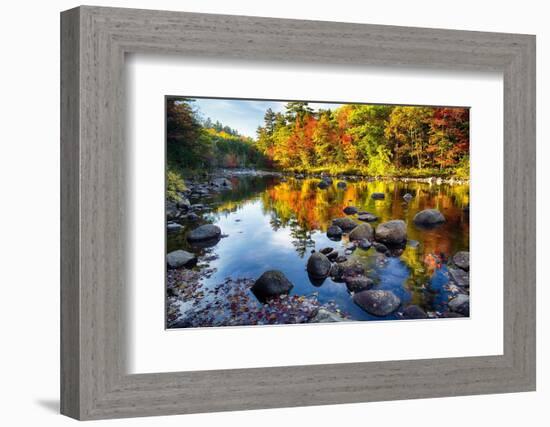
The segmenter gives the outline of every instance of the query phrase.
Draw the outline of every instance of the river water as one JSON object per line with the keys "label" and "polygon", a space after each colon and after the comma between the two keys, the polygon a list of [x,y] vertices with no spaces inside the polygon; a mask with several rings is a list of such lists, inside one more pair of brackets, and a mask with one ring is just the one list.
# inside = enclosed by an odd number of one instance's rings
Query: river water
{"label": "river water", "polygon": [[[357,248],[349,257],[359,258],[367,267],[368,274],[375,282],[375,289],[391,290],[402,300],[402,308],[414,303],[435,317],[446,311],[446,303],[451,298],[446,260],[458,251],[469,251],[469,186],[419,182],[355,180],[342,189],[337,186],[338,179],[327,189],[317,188],[318,179],[301,179],[270,176],[237,175],[229,178],[233,189],[202,196],[190,201],[205,205],[199,224],[209,222],[218,225],[226,236],[213,247],[201,249],[189,246],[185,239],[186,232],[198,223],[186,224],[181,232],[167,234],[167,251],[185,249],[209,260],[206,264],[212,274],[202,279],[206,288],[220,283],[227,279],[258,278],[265,270],[281,270],[294,285],[290,295],[316,295],[321,303],[331,303],[352,320],[387,320],[399,318],[398,312],[382,318],[371,315],[355,304],[344,283],[337,283],[328,278],[321,284],[311,282],[306,271],[306,264],[311,251],[328,247],[344,249],[349,242],[345,234],[340,242],[331,240],[325,234],[332,219],[344,216],[343,209],[347,206],[355,206],[361,211],[367,211],[380,218],[372,226],[393,219],[403,219],[407,225],[408,244],[400,257],[386,257],[372,248],[366,251]],[[416,228],[412,220],[417,211],[429,208],[440,209],[447,221],[440,226],[430,230]],[[374,200],[371,196],[374,191],[386,194],[384,200]],[[413,194],[413,198],[408,204],[402,199],[405,193]]]}

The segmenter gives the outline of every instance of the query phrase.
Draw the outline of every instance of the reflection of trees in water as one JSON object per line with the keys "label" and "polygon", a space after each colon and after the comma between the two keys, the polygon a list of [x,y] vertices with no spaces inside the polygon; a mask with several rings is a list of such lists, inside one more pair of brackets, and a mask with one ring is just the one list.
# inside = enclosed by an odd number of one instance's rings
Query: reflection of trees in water
{"label": "reflection of trees in water", "polygon": [[[270,217],[270,224],[274,232],[288,226],[297,251],[302,257],[314,244],[311,235],[314,230],[325,231],[334,218],[344,216],[343,209],[349,205],[353,205],[364,211],[371,212],[378,216],[381,222],[393,219],[403,219],[409,224],[408,231],[409,239],[419,240],[422,244],[416,249],[408,248],[400,258],[414,272],[413,276],[424,283],[410,283],[411,291],[424,284],[433,271],[427,271],[425,259],[432,254],[450,256],[456,251],[469,248],[469,223],[468,214],[463,208],[469,206],[469,185],[439,185],[415,182],[389,181],[363,181],[347,184],[346,189],[338,189],[336,185],[337,179],[328,189],[322,190],[317,187],[318,180],[314,179],[297,180],[289,179],[284,182],[277,178],[269,177],[240,177],[232,179],[233,190],[220,193],[217,197],[219,203],[218,212],[233,212],[249,200],[261,199],[263,214]],[[412,219],[417,212],[428,208],[438,208],[443,212],[447,220],[445,224],[432,230],[418,230],[413,224]],[[382,200],[375,200],[370,196],[375,192],[382,192],[387,196]],[[414,196],[410,203],[405,203],[402,196],[408,192]]]}

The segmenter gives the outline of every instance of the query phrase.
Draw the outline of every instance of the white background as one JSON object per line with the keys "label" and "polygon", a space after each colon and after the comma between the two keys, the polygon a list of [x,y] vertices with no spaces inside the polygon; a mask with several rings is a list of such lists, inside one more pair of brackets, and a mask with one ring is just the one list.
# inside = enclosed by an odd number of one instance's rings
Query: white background
{"label": "white background", "polygon": [[[59,113],[59,11],[79,4],[72,1],[28,1],[3,4],[2,18],[1,115],[0,185],[2,198],[0,213],[0,266],[2,343],[1,420],[4,425],[64,426],[74,422],[58,415],[59,351]],[[542,268],[549,253],[543,244],[549,233],[544,219],[548,213],[550,171],[543,167],[549,160],[548,149],[542,142],[550,137],[547,119],[550,115],[548,78],[550,65],[548,14],[542,1],[463,1],[445,4],[440,1],[422,1],[394,0],[390,3],[343,0],[336,2],[281,0],[268,2],[237,0],[205,0],[157,1],[96,1],[104,5],[250,15],[493,31],[537,33],[538,77],[538,233],[539,258],[538,277],[538,393],[526,393],[315,407],[110,421],[104,424],[127,426],[169,425],[234,426],[271,426],[309,424],[328,426],[356,423],[389,426],[395,425],[420,426],[438,423],[451,427],[488,423],[501,426],[546,425],[549,419],[550,373],[547,367],[550,317],[542,304],[550,295],[547,287],[549,275]]]}
{"label": "white background", "polygon": [[[502,138],[503,86],[501,73],[442,72],[421,70],[394,70],[376,67],[365,67],[351,71],[343,67],[320,68],[316,66],[294,69],[290,66],[248,61],[229,64],[212,60],[193,61],[147,55],[133,55],[127,59],[128,96],[127,101],[131,173],[129,196],[130,250],[130,326],[130,373],[144,373],[356,362],[490,355],[502,354],[502,172]],[[355,322],[337,324],[188,329],[164,331],[164,294],[161,286],[165,272],[164,243],[164,144],[150,141],[164,141],[164,98],[165,94],[294,99],[402,104],[470,106],[471,190],[470,236],[472,299],[472,316],[468,319],[457,319],[386,322]],[[487,252],[487,240],[493,241],[494,249]],[[223,349],[224,357],[220,357],[217,349]]]}

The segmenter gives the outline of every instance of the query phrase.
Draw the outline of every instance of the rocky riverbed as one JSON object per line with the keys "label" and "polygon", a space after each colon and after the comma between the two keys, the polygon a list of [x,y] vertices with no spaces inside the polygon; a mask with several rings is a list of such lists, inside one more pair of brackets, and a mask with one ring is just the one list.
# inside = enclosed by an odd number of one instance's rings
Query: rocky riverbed
{"label": "rocky riverbed", "polygon": [[[327,322],[359,320],[421,319],[469,316],[469,262],[467,226],[468,205],[442,196],[436,187],[444,187],[452,196],[452,186],[462,189],[466,183],[408,180],[377,181],[371,178],[292,175],[267,172],[239,170],[206,174],[185,180],[187,188],[176,201],[168,201],[166,208],[168,245],[167,262],[167,326],[171,328]],[[437,209],[438,204],[448,204],[452,200],[453,208]]]}

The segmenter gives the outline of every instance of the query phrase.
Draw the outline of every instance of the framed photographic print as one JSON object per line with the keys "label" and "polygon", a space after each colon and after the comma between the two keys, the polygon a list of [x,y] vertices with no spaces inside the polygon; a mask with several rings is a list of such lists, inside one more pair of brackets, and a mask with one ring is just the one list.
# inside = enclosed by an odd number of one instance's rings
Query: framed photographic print
{"label": "framed photographic print", "polygon": [[61,118],[62,122],[62,327],[61,412],[79,420],[296,406],[535,390],[535,36],[79,6],[62,14]]}

